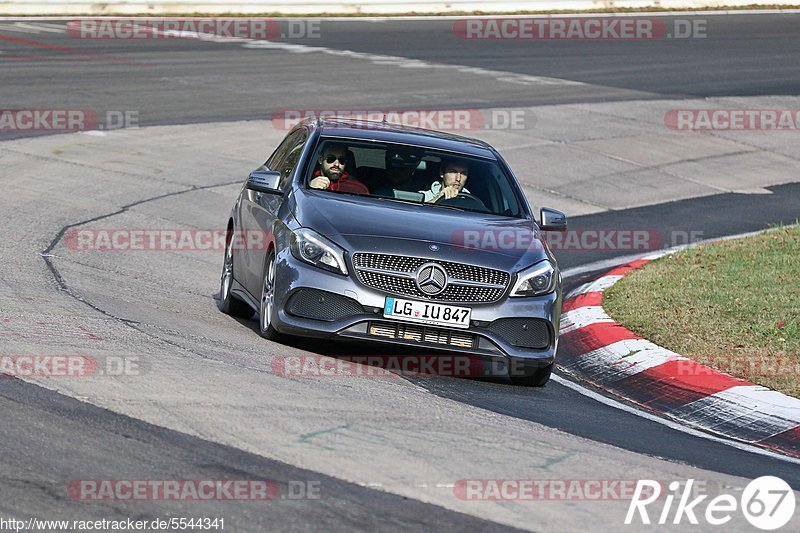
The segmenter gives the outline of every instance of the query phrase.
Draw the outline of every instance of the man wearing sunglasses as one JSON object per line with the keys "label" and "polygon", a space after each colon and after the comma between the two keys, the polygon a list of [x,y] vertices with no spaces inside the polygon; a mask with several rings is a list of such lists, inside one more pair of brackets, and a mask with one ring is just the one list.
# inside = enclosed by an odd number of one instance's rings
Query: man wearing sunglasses
{"label": "man wearing sunglasses", "polygon": [[360,194],[369,194],[368,188],[362,183],[345,172],[347,148],[343,145],[339,144],[328,144],[323,151],[318,160],[320,166],[320,170],[316,171],[310,183],[310,188]]}

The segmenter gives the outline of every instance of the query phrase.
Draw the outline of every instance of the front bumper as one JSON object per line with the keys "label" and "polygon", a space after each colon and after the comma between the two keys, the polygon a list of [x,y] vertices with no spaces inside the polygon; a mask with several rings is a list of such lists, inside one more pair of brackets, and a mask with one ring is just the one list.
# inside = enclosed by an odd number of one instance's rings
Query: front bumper
{"label": "front bumper", "polygon": [[[363,341],[440,351],[463,353],[498,359],[508,363],[509,359],[522,360],[531,367],[548,365],[554,361],[556,352],[561,308],[561,291],[560,286],[554,293],[534,298],[504,298],[493,304],[453,304],[472,308],[471,323],[469,329],[449,329],[385,319],[382,312],[387,294],[359,283],[352,275],[344,276],[320,269],[296,259],[289,250],[282,250],[276,258],[275,317],[272,326],[279,332],[298,336]],[[522,348],[507,342],[508,335],[498,335],[497,321],[502,319],[527,319],[544,322],[537,324],[548,329],[548,341],[536,349]],[[322,292],[313,294],[324,299],[326,293],[331,294],[330,300],[338,302],[338,309],[348,309],[322,319],[307,318],[308,313],[302,312],[305,316],[297,316],[297,300],[291,298],[302,289],[315,289]],[[398,330],[393,338],[388,335],[389,327]],[[471,336],[474,342],[466,343],[465,336]],[[310,305],[303,305],[302,309],[309,309]],[[381,331],[384,335],[375,335],[376,331]]]}

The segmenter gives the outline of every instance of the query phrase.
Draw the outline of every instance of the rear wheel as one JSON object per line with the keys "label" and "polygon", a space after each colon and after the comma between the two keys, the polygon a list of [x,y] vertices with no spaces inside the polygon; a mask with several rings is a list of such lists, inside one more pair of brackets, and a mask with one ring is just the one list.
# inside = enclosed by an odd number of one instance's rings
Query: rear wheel
{"label": "rear wheel", "polygon": [[232,234],[227,237],[220,286],[220,296],[219,307],[222,312],[236,317],[245,318],[250,318],[253,314],[253,310],[249,305],[235,297],[232,293],[232,285],[234,280],[233,273],[233,236]]}
{"label": "rear wheel", "polygon": [[262,292],[260,301],[259,316],[259,327],[261,335],[269,340],[278,341],[284,337],[273,327],[275,288],[275,267],[276,257],[273,250],[269,255],[265,265],[262,284]]}
{"label": "rear wheel", "polygon": [[527,368],[519,375],[515,375],[515,372],[510,372],[509,376],[513,384],[518,385],[532,387],[544,387],[549,380],[555,363],[549,363],[551,364],[541,367]]}

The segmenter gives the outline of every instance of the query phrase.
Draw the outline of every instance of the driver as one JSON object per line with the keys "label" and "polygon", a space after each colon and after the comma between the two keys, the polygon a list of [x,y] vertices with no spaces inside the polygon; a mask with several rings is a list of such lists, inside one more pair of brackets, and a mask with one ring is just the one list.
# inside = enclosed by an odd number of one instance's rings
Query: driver
{"label": "driver", "polygon": [[421,191],[424,195],[425,202],[430,203],[436,202],[443,197],[449,199],[456,197],[460,192],[470,193],[464,186],[468,178],[469,168],[465,163],[453,160],[443,160],[440,172],[440,180],[433,182],[429,190]]}

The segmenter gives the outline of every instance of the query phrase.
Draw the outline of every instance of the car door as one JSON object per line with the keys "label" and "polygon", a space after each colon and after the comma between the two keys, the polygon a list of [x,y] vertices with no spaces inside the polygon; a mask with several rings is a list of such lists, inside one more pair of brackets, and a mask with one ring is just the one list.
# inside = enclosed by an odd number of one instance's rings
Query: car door
{"label": "car door", "polygon": [[[234,264],[234,276],[246,289],[252,293],[253,287],[258,285],[254,278],[256,269],[255,263],[259,256],[253,253],[252,246],[248,245],[244,237],[254,231],[258,231],[254,216],[254,205],[257,201],[257,192],[246,188],[242,191],[240,201],[237,206],[238,219],[236,229],[236,246],[234,250],[235,259]],[[273,169],[285,158],[297,137],[295,132],[290,132],[264,164],[256,170]]]}
{"label": "car door", "polygon": [[[281,195],[264,193],[246,190],[247,197],[242,215],[244,229],[250,237],[251,246],[247,246],[247,256],[244,262],[247,270],[245,277],[245,286],[249,292],[257,298],[261,295],[262,278],[267,254],[266,246],[258,246],[258,242],[267,243],[267,236],[271,233],[276,221],[279,209],[285,197]],[[280,187],[285,193],[288,189],[285,185],[295,169],[308,137],[308,131],[303,128],[290,134],[275,153],[265,165],[270,170],[281,172]]]}

